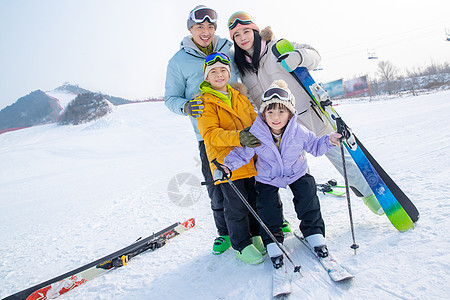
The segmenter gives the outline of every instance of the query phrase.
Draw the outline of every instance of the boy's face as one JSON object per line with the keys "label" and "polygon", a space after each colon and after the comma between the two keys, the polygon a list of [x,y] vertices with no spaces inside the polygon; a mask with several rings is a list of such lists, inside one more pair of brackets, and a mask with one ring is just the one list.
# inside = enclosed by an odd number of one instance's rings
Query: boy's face
{"label": "boy's face", "polygon": [[274,108],[265,110],[263,115],[265,121],[270,128],[272,132],[273,133],[277,135],[282,133],[283,132],[283,128],[286,126],[290,119],[291,115],[290,111],[283,105],[276,105]]}
{"label": "boy's face", "polygon": [[209,72],[207,78],[204,80],[210,83],[213,89],[218,91],[227,92],[227,84],[230,78],[230,75],[227,68],[219,66],[212,68]]}
{"label": "boy's face", "polygon": [[202,47],[207,47],[212,43],[215,32],[215,28],[213,24],[207,21],[204,21],[206,22],[194,24],[189,30],[193,38],[194,42],[201,46]]}

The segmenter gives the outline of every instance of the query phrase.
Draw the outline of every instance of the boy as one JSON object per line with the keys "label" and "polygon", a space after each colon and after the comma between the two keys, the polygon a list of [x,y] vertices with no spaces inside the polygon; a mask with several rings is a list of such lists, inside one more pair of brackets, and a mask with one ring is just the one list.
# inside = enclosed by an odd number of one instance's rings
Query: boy
{"label": "boy", "polygon": [[[204,140],[207,156],[222,161],[235,146],[250,145],[255,146],[259,144],[257,140],[248,130],[257,116],[254,109],[247,97],[231,87],[228,83],[230,76],[230,60],[224,53],[213,53],[206,57],[204,67],[204,80],[200,85],[200,89],[204,106],[203,113],[197,120],[198,128]],[[259,234],[259,224],[250,216],[247,208],[229,184],[225,181],[217,183],[224,196],[224,213],[229,233],[231,245],[236,251],[237,258],[249,264],[257,264],[263,261],[262,255],[266,253]],[[232,181],[252,206],[256,205],[256,192],[254,188],[254,177],[256,173],[253,160],[249,159],[247,163],[242,165],[233,172]],[[213,175],[216,168],[214,164],[209,164]]]}
{"label": "boy", "polygon": [[[294,196],[293,200],[298,219],[301,220],[300,227],[302,234],[319,255],[323,257],[328,255],[327,248],[325,244],[325,226],[321,214],[319,200],[316,193],[316,187],[314,178],[306,173],[307,169],[306,157],[302,155],[303,150],[315,156],[323,155],[339,142],[340,134],[334,133],[317,138],[315,134],[296,122],[295,99],[283,80],[276,80],[262,95],[259,113],[250,131],[262,143],[258,148],[237,147],[226,157],[223,163],[232,171],[249,162],[256,153],[258,157],[255,166],[258,173],[255,178],[256,182],[258,214],[278,241],[283,244],[284,238],[281,227],[283,219],[281,205],[278,195],[279,187],[285,188],[289,186]],[[262,231],[261,233],[264,244],[275,268],[283,267],[282,252],[270,238],[266,232]]]}

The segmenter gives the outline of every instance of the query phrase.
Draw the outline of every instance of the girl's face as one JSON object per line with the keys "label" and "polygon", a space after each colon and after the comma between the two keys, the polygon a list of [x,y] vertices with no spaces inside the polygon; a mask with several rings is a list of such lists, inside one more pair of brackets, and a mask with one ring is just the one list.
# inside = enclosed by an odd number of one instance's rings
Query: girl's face
{"label": "girl's face", "polygon": [[230,78],[230,75],[227,68],[223,67],[213,67],[209,72],[207,77],[205,81],[209,82],[214,90],[225,92],[227,92],[227,84]]}
{"label": "girl's face", "polygon": [[233,37],[235,42],[238,47],[245,51],[247,51],[253,47],[254,43],[254,33],[252,29],[248,28],[242,28],[240,29],[239,29],[235,32]]}
{"label": "girl's face", "polygon": [[278,135],[282,133],[283,132],[283,128],[286,126],[289,121],[291,116],[291,112],[283,105],[276,105],[274,108],[270,109],[266,109],[263,114],[265,121],[270,128],[272,133]]}

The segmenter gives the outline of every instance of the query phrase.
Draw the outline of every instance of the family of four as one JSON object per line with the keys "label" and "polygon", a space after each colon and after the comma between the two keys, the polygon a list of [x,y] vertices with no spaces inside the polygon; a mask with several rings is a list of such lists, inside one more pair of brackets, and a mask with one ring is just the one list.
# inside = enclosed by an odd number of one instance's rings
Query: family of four
{"label": "family of four", "polygon": [[[269,26],[261,31],[250,14],[243,12],[234,13],[228,20],[229,33],[235,45],[227,39],[216,36],[217,14],[213,9],[201,5],[196,7],[189,13],[187,24],[190,35],[183,39],[180,50],[170,60],[167,69],[164,100],[167,107],[177,114],[190,116],[197,139],[205,181],[213,183],[216,166],[210,161],[217,158],[232,182],[255,210],[279,243],[283,243],[285,226],[279,189],[289,187],[293,194],[293,201],[302,234],[319,255],[326,256],[325,230],[314,178],[309,174],[305,152],[318,156],[325,154],[338,169],[342,164],[337,146],[341,135],[333,130],[320,111],[311,106],[309,97],[289,73],[300,66],[313,70],[320,61],[320,54],[309,45],[293,43],[295,50],[284,55],[284,60],[278,61],[272,50],[272,46],[276,41]],[[232,247],[240,260],[250,264],[257,264],[263,261],[263,255],[267,253],[271,259],[279,265],[283,253],[265,231],[260,226],[228,182],[217,181],[207,187],[218,235],[213,244],[213,254],[220,254]],[[383,213],[378,203],[361,175],[350,167],[349,182],[358,192],[368,206],[376,213]]]}

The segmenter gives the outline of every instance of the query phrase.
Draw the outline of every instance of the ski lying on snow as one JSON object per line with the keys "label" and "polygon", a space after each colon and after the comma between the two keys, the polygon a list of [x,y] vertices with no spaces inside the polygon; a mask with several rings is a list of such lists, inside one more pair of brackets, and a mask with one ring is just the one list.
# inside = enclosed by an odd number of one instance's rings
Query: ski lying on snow
{"label": "ski lying on snow", "polygon": [[5,298],[2,300],[12,300],[19,299],[36,300],[53,299],[94,278],[112,269],[126,265],[130,259],[148,250],[155,250],[163,246],[170,238],[174,237],[195,226],[195,220],[192,218],[182,223],[178,222],[144,239],[139,239],[131,245],[90,263],[71,271],[42,283],[16,293]]}
{"label": "ski lying on snow", "polygon": [[320,263],[327,272],[331,279],[336,282],[342,281],[348,279],[355,277],[349,273],[335,260],[331,254],[323,258],[318,256],[316,252],[312,249],[310,245],[302,235],[300,231],[294,229],[294,235],[311,251]]}

